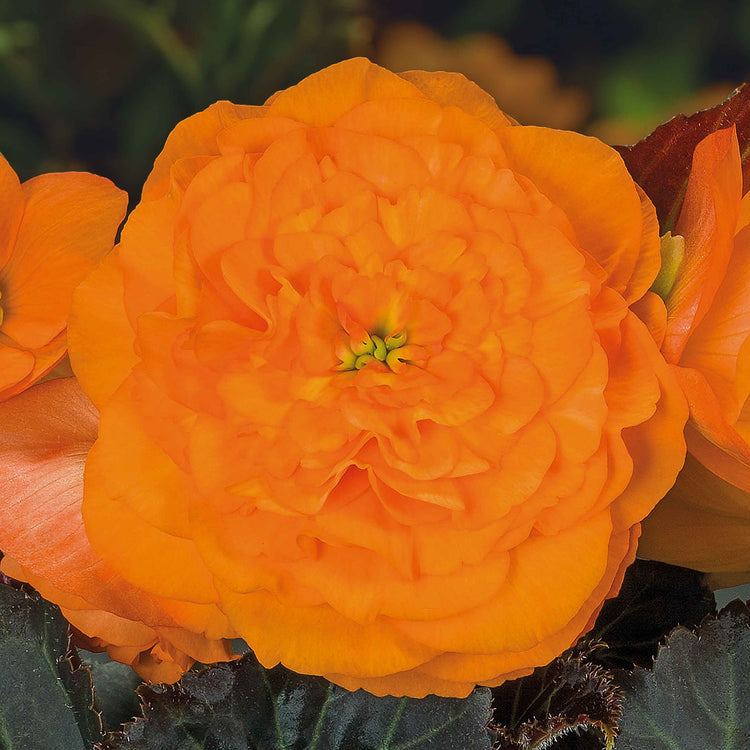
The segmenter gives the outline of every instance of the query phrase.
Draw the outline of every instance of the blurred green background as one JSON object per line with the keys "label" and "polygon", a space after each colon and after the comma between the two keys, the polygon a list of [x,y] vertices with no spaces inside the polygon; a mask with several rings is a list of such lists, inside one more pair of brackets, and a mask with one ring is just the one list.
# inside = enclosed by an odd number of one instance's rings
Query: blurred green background
{"label": "blurred green background", "polygon": [[678,110],[688,113],[717,103],[750,74],[750,1],[648,0],[463,0],[454,3],[429,0],[9,0],[0,0],[0,149],[23,180],[44,171],[84,169],[108,176],[135,198],[173,124],[218,99],[260,104],[272,93],[333,62],[360,53],[396,71],[414,68],[459,70],[493,93],[501,107],[522,122],[590,132],[612,143],[632,143]]}

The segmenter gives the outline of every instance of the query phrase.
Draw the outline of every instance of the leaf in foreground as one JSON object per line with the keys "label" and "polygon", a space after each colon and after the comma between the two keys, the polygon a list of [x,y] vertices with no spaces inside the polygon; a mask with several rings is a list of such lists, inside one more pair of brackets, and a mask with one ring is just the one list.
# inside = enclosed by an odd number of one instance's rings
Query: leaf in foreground
{"label": "leaf in foreground", "polygon": [[93,653],[79,650],[81,661],[91,670],[97,704],[105,727],[114,730],[119,728],[121,724],[132,721],[134,717],[140,716],[140,703],[135,689],[143,682],[128,665],[111,660],[106,653]]}
{"label": "leaf in foreground", "polygon": [[0,582],[0,746],[5,750],[89,750],[101,737],[101,725],[98,713],[94,712],[91,675],[87,668],[76,665],[77,657],[70,649],[67,623],[57,607],[45,601],[35,593],[30,594]]}
{"label": "leaf in foreground", "polygon": [[422,700],[389,697],[377,698],[363,691],[348,692],[321,678],[300,675],[280,667],[266,670],[250,653],[237,662],[218,665],[187,674],[174,686],[139,687],[145,717],[125,726],[123,733],[112,734],[104,747],[108,750],[207,750],[217,748],[224,750],[448,750],[491,750],[486,726],[489,719],[490,690],[478,688],[466,699],[428,697]]}
{"label": "leaf in foreground", "polygon": [[651,672],[638,668],[631,673],[624,673],[619,680],[624,693],[623,714],[616,750],[706,750],[710,748],[725,750],[746,750],[750,745],[750,671],[746,668],[750,660],[750,611],[745,603],[732,602],[717,617],[706,620],[694,633],[681,627],[674,631],[660,650]]}
{"label": "leaf in foreground", "polygon": [[620,714],[620,696],[610,673],[598,665],[591,663],[587,651],[574,651],[556,659],[548,665],[537,669],[529,676],[508,682],[493,690],[493,721],[490,727],[495,735],[498,750],[532,750],[536,748],[589,747],[612,747]]}
{"label": "leaf in foreground", "polygon": [[742,162],[744,194],[750,186],[750,86],[744,83],[723,104],[687,117],[680,114],[660,126],[651,134],[633,146],[616,146],[635,181],[643,188],[656,207],[662,234],[674,228],[684,196],[695,146],[709,134],[732,125],[736,126]]}

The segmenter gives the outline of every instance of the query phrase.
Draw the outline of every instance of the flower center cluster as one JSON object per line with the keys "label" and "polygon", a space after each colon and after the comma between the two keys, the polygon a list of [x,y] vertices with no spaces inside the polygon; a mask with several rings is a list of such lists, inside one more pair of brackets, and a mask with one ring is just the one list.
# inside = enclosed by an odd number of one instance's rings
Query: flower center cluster
{"label": "flower center cluster", "polygon": [[381,363],[395,373],[400,371],[409,361],[407,348],[405,346],[407,339],[407,331],[403,331],[382,337],[374,333],[363,332],[363,335],[351,336],[348,342],[338,347],[336,353],[341,362],[336,368],[339,371],[352,371],[359,370],[371,363]]}

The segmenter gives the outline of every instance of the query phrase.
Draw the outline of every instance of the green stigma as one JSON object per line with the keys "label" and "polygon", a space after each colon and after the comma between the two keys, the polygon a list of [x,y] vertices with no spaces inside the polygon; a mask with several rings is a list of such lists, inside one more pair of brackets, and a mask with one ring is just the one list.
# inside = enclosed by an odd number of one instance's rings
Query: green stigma
{"label": "green stigma", "polygon": [[382,363],[390,369],[395,370],[403,363],[407,361],[399,356],[399,350],[407,342],[407,335],[404,330],[397,334],[386,336],[385,339],[375,334],[366,334],[366,338],[359,339],[350,342],[348,350],[339,353],[340,364],[335,368],[339,371],[354,371],[362,369],[372,362]]}

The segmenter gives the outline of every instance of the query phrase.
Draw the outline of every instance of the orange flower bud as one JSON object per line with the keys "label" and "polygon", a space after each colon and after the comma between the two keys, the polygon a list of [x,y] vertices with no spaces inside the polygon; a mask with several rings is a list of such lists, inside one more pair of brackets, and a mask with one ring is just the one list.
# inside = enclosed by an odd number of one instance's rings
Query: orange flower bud
{"label": "orange flower bud", "polygon": [[[235,634],[247,640],[261,662],[328,677],[342,686],[398,695],[466,695],[476,683],[494,685],[548,662],[584,633],[632,560],[641,520],[672,484],[684,458],[685,399],[646,327],[628,308],[648,290],[660,267],[655,211],[611,148],[578,134],[514,125],[485,93],[459,75],[415,72],[395,75],[361,58],[329,67],[254,108],[220,102],[176,126],[114,251],[77,289],[70,326],[71,361],[84,391],[100,411],[98,437],[86,460],[82,507],[86,543],[117,582],[108,589],[109,612],[136,620],[137,602],[148,602],[148,626],[175,627],[210,642]],[[4,528],[0,501],[0,547],[34,573],[34,557]],[[70,592],[85,598],[82,575],[61,564]],[[86,634],[107,640],[106,630],[91,627]],[[64,554],[46,538],[47,556]]]}

